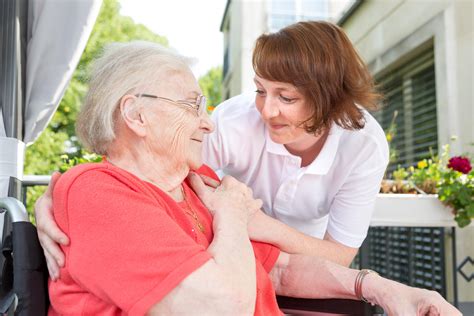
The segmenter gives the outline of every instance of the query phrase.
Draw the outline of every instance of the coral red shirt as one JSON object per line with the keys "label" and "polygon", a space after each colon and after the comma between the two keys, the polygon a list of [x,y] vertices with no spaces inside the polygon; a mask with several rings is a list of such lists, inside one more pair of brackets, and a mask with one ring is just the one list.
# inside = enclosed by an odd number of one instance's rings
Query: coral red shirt
{"label": "coral red shirt", "polygon": [[[197,229],[195,221],[183,209],[180,205],[155,186],[107,162],[76,166],[61,177],[54,189],[54,214],[59,227],[70,237],[70,244],[62,248],[67,259],[58,281],[49,283],[51,306],[48,315],[143,315],[173,289],[186,277],[209,260],[211,256],[206,250],[213,238],[212,218],[205,207],[187,184],[183,183],[189,203],[196,212],[204,228],[204,233]],[[279,249],[268,244],[252,242],[256,259],[257,293],[255,315],[280,315],[271,281],[268,275],[279,255]],[[216,178],[215,173],[204,165],[198,172]]]}

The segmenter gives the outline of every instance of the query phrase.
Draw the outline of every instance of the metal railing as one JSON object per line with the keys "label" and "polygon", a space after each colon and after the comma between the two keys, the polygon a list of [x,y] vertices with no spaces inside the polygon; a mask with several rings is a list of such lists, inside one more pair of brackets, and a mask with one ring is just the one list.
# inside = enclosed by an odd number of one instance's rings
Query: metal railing
{"label": "metal railing", "polygon": [[[447,296],[445,249],[445,227],[370,227],[367,237],[359,251],[359,254],[355,262],[357,267],[374,269],[383,276],[411,286],[421,287],[439,292],[443,297]],[[453,278],[454,302],[457,306],[456,278]],[[455,248],[453,243],[453,272],[455,272]]]}

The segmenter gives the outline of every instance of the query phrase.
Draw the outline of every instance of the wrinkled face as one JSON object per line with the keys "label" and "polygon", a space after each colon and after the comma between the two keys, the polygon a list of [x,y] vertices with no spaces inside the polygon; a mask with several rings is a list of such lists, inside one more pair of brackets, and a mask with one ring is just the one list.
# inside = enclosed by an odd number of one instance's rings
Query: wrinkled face
{"label": "wrinkled face", "polygon": [[[184,163],[192,170],[199,168],[202,164],[202,158],[201,153],[204,134],[211,132],[214,127],[212,122],[208,116],[206,110],[199,114],[196,110],[189,106],[160,99],[147,98],[144,103],[147,121],[151,123],[147,126],[147,135],[146,142],[149,149],[152,153],[169,159],[178,166]],[[140,93],[147,93],[173,100],[177,100],[186,101],[194,104],[201,91],[197,82],[190,70],[181,70],[162,75],[155,89],[151,86],[146,89],[149,91],[140,91]]]}
{"label": "wrinkled face", "polygon": [[268,129],[270,137],[274,142],[288,146],[310,143],[314,140],[314,135],[307,134],[302,123],[311,116],[311,112],[305,101],[304,95],[297,90],[292,84],[267,80],[256,75],[254,79],[256,87],[256,105],[259,112]]}

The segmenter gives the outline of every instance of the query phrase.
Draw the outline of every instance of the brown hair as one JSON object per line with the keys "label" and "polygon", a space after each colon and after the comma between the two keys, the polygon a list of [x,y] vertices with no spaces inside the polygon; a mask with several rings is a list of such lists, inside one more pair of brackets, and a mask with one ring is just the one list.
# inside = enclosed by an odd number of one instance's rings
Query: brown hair
{"label": "brown hair", "polygon": [[375,90],[373,79],[365,64],[342,29],[336,25],[326,22],[316,22],[300,22],[286,27],[275,33],[261,35],[257,40],[253,54],[253,67],[257,75],[268,80],[289,83],[293,84],[305,97],[312,109],[313,115],[307,120],[303,122],[308,133],[318,133],[329,128],[333,122],[345,129],[356,130],[364,127],[365,122],[362,110],[357,105],[370,110],[376,109],[381,96]]}

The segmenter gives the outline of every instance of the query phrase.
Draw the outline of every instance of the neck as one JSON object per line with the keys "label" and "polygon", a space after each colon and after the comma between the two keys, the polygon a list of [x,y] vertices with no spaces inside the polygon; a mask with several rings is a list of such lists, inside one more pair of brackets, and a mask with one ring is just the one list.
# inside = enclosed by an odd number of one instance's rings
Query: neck
{"label": "neck", "polygon": [[308,166],[310,164],[315,160],[321,151],[330,131],[326,130],[320,134],[316,136],[311,136],[301,141],[289,144],[284,145],[288,152],[296,156],[300,157],[302,161],[301,166],[302,167]]}
{"label": "neck", "polygon": [[179,164],[174,162],[169,156],[165,157],[152,154],[146,150],[139,150],[133,146],[126,147],[126,150],[120,150],[120,146],[116,146],[114,151],[107,156],[109,162],[133,174],[143,180],[152,183],[163,191],[167,193],[176,200],[182,200],[181,185],[188,174],[190,170],[184,163]]}

